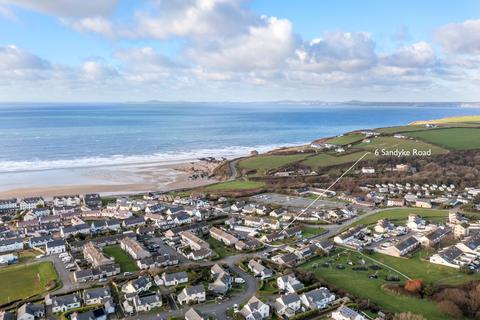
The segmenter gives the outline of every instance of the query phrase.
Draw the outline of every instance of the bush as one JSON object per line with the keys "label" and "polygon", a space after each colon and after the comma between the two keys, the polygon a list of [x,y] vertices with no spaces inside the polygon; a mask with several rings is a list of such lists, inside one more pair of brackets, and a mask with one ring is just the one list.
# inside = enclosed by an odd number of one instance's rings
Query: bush
{"label": "bush", "polygon": [[417,293],[421,292],[423,285],[423,284],[422,280],[418,279],[414,279],[412,280],[407,280],[404,286],[405,290],[411,293]]}
{"label": "bush", "polygon": [[443,300],[437,304],[438,309],[443,313],[455,319],[458,319],[462,317],[462,312],[458,306],[454,303],[448,300]]}

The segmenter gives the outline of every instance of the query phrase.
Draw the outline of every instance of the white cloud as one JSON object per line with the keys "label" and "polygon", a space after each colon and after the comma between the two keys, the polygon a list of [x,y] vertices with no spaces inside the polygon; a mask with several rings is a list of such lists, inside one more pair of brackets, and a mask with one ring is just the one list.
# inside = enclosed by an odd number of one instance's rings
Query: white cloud
{"label": "white cloud", "polygon": [[108,37],[114,37],[114,27],[111,21],[101,16],[96,16],[94,17],[87,17],[78,19],[64,18],[60,18],[61,22],[75,30],[79,32],[92,32],[101,34]]}
{"label": "white cloud", "polygon": [[293,33],[291,22],[285,19],[280,19],[273,17],[263,17],[262,24],[250,27],[247,33],[239,35],[235,37],[219,39],[211,41],[207,40],[201,43],[197,42],[190,46],[186,51],[187,56],[194,62],[204,67],[219,70],[226,70],[244,72],[250,71],[256,69],[268,69],[281,67],[293,53],[296,45],[296,38]]}
{"label": "white cloud", "polygon": [[91,58],[86,60],[83,64],[81,68],[82,72],[82,76],[87,80],[93,80],[102,81],[109,80],[118,76],[117,70],[113,67],[108,65],[103,59],[97,58]]}
{"label": "white cloud", "polygon": [[355,33],[336,31],[338,32],[326,32],[322,38],[314,39],[310,43],[306,43],[296,51],[297,59],[292,61],[292,67],[302,70],[308,70],[319,73],[337,71],[352,72],[356,72],[370,68],[376,63],[375,44],[370,35],[362,32]]}
{"label": "white cloud", "polygon": [[480,19],[478,20],[467,20],[461,23],[453,23],[442,27],[435,33],[435,40],[439,42],[443,47],[446,50],[451,53],[460,54],[473,54],[477,55],[480,54]]}
{"label": "white cloud", "polygon": [[146,37],[150,38],[163,39],[175,36],[186,37],[222,35],[236,34],[250,24],[254,17],[252,13],[245,8],[246,0],[180,0],[176,1],[158,1],[153,9],[140,11],[136,15],[136,24],[130,30],[124,31],[124,34],[134,37]]}
{"label": "white cloud", "polygon": [[37,56],[23,50],[13,45],[8,45],[10,46],[0,47],[0,69],[7,70],[37,70],[46,69],[50,67],[49,63]]}
{"label": "white cloud", "polygon": [[432,46],[425,42],[418,42],[413,44],[400,47],[394,52],[383,57],[383,61],[386,65],[390,66],[410,68],[418,68],[433,67],[437,62],[436,54]]}
{"label": "white cloud", "polygon": [[116,6],[119,0],[0,0],[1,3],[13,5],[25,8],[31,10],[39,11],[44,13],[61,17],[80,17],[104,15],[110,14]]}

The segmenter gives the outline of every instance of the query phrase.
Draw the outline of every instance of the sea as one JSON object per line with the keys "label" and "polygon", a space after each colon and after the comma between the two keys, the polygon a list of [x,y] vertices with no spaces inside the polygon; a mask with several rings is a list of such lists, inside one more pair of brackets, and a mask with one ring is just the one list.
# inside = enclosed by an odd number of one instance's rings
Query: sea
{"label": "sea", "polygon": [[231,158],[246,155],[255,150],[262,152],[278,147],[309,143],[318,138],[336,135],[357,129],[382,127],[407,124],[413,121],[463,115],[480,115],[480,108],[464,108],[457,104],[447,105],[394,106],[390,105],[323,105],[287,103],[132,103],[98,104],[0,104],[0,173],[41,170],[163,162],[178,162],[205,157],[222,157]]}

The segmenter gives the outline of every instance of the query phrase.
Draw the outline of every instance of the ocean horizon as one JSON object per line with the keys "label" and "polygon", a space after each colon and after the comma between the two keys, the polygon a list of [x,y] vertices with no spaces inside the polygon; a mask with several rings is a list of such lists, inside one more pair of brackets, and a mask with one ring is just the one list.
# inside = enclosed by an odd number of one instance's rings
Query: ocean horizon
{"label": "ocean horizon", "polygon": [[407,124],[413,121],[455,116],[480,114],[480,108],[463,108],[457,104],[408,106],[376,105],[319,105],[262,103],[131,103],[71,104],[49,103],[34,104],[22,103],[0,104],[0,172],[14,172],[136,164],[143,163],[180,163],[204,157],[221,157],[232,158],[247,155],[253,150],[264,152],[275,148],[309,143],[321,137],[333,136],[354,130]]}

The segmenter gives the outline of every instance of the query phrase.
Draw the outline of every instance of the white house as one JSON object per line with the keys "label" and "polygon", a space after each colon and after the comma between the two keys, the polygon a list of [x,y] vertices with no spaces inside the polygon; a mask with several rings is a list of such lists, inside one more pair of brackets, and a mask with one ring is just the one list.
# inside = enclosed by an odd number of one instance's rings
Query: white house
{"label": "white house", "polygon": [[182,305],[184,304],[197,303],[204,302],[206,299],[206,292],[204,286],[201,284],[192,287],[184,288],[177,297],[178,302]]}
{"label": "white house", "polygon": [[50,305],[52,306],[52,313],[56,313],[65,312],[72,309],[81,307],[81,300],[79,295],[75,294],[70,294],[68,295],[51,297],[48,294],[45,298],[45,302],[47,306]]}
{"label": "white house", "polygon": [[290,293],[292,294],[283,295],[277,298],[274,305],[277,314],[289,318],[293,316],[298,312],[301,310],[302,305],[301,301],[299,297],[296,293]]}
{"label": "white house", "polygon": [[46,254],[50,255],[53,254],[57,254],[61,253],[66,252],[66,249],[65,240],[52,240],[54,241],[47,242],[45,246],[46,248]]}
{"label": "white house", "polygon": [[246,320],[257,320],[264,319],[268,318],[270,313],[270,309],[269,305],[264,303],[255,296],[254,296],[250,298],[250,299],[247,303],[240,311],[240,313],[244,316]]}
{"label": "white house", "polygon": [[299,281],[297,279],[293,274],[288,274],[290,275],[285,275],[277,278],[277,286],[279,290],[286,291],[284,292],[294,293],[304,288],[304,285]]}
{"label": "white house", "polygon": [[367,318],[366,318],[355,311],[343,305],[344,306],[339,307],[336,311],[332,312],[332,316],[331,317],[336,320],[367,320]]}
{"label": "white house", "polygon": [[305,293],[300,296],[303,305],[307,308],[312,310],[319,309],[324,309],[334,301],[335,301],[335,295],[326,288],[322,287]]}

